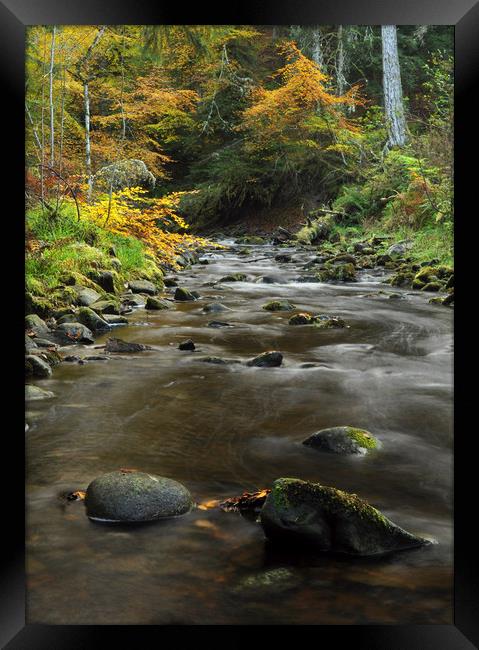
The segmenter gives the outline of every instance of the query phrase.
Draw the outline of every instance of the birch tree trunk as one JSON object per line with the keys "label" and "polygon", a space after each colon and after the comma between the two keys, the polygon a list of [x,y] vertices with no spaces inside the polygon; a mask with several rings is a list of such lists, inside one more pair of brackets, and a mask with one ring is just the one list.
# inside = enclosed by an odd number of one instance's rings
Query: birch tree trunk
{"label": "birch tree trunk", "polygon": [[323,67],[323,56],[321,42],[321,34],[319,26],[315,26],[312,31],[312,36],[311,57],[314,62],[321,68]]}
{"label": "birch tree trunk", "polygon": [[346,84],[345,73],[345,56],[343,39],[344,35],[343,30],[343,25],[338,25],[337,38],[338,42],[337,51],[336,75],[337,79],[337,95],[341,97],[344,93]]}
{"label": "birch tree trunk", "polygon": [[90,131],[90,103],[88,82],[84,81],[84,99],[85,121],[85,161],[87,178],[88,188],[87,199],[89,203],[92,195],[93,181],[91,170],[91,154]]}
{"label": "birch tree trunk", "polygon": [[406,128],[401,81],[397,41],[397,31],[395,25],[381,25],[382,41],[383,81],[384,103],[386,120],[388,132],[388,147],[396,146],[403,147],[407,141]]}
{"label": "birch tree trunk", "polygon": [[55,158],[54,149],[54,114],[53,91],[53,76],[55,52],[55,44],[56,28],[54,25],[53,28],[51,42],[50,58],[49,77],[49,101],[50,123],[50,163],[51,167],[54,167]]}

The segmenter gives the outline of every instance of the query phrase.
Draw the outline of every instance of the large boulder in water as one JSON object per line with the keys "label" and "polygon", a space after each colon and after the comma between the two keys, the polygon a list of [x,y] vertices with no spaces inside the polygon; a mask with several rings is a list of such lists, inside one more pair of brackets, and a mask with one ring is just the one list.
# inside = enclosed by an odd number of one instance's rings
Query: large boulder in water
{"label": "large boulder in water", "polygon": [[193,506],[191,494],[183,485],[171,479],[137,471],[124,471],[120,470],[104,474],[91,482],[86,491],[85,503],[87,510],[87,514],[90,519],[111,522],[143,522],[181,515],[190,511]]}
{"label": "large boulder in water", "polygon": [[338,426],[324,429],[314,433],[301,444],[320,450],[340,454],[365,454],[369,450],[377,448],[378,443],[372,434],[365,430],[356,428],[349,426]]}
{"label": "large boulder in water", "polygon": [[75,316],[76,320],[87,327],[87,328],[93,332],[101,331],[110,329],[112,327],[92,309],[88,307],[82,307],[77,310]]}
{"label": "large boulder in water", "polygon": [[54,333],[54,337],[60,344],[64,345],[78,343],[83,343],[90,344],[94,342],[94,339],[91,330],[81,323],[75,322],[71,323],[61,323],[56,329]]}
{"label": "large boulder in water", "polygon": [[192,292],[185,288],[182,288],[178,287],[175,292],[174,297],[175,300],[180,301],[193,301],[197,299],[197,298]]}
{"label": "large boulder in water", "polygon": [[134,353],[143,351],[151,349],[150,347],[144,344],[137,343],[133,342],[127,342],[115,337],[109,337],[105,345],[105,352],[122,353]]}
{"label": "large boulder in water", "polygon": [[290,548],[295,544],[299,546],[306,545],[318,551],[340,553],[363,556],[377,555],[425,545],[431,543],[426,540],[409,533],[392,522],[379,511],[355,495],[330,487],[293,478],[280,478],[274,482],[271,493],[267,497],[261,513],[261,523],[267,537],[273,541],[284,543]]}
{"label": "large boulder in water", "polygon": [[291,303],[287,300],[272,300],[262,305],[262,309],[269,311],[291,311],[297,307]]}
{"label": "large boulder in water", "polygon": [[37,314],[30,314],[25,317],[25,329],[33,333],[37,336],[41,336],[47,334],[50,330],[45,321],[40,318]]}

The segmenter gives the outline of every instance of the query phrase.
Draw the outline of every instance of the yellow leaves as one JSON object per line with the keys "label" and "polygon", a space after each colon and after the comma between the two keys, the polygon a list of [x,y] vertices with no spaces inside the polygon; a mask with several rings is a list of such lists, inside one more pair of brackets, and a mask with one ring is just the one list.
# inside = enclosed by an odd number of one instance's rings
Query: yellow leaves
{"label": "yellow leaves", "polygon": [[84,203],[82,207],[82,214],[97,225],[107,229],[115,234],[134,237],[142,241],[151,253],[162,261],[176,267],[175,258],[182,250],[208,244],[207,240],[186,234],[177,230],[186,231],[189,226],[177,212],[182,197],[190,192],[174,192],[159,198],[148,197],[148,191],[140,187],[128,187],[108,195],[102,195],[91,205]]}

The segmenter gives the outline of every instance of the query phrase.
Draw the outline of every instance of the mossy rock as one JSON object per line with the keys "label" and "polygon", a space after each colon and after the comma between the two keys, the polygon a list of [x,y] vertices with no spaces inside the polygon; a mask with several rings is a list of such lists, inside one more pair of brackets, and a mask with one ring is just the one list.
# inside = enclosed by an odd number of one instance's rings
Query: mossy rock
{"label": "mossy rock", "polygon": [[87,327],[81,323],[77,322],[71,323],[61,323],[56,329],[54,333],[54,338],[62,345],[66,345],[78,343],[93,344],[94,340],[92,331]]}
{"label": "mossy rock", "polygon": [[389,279],[388,282],[391,286],[403,287],[407,288],[411,287],[414,279],[414,274],[410,272],[398,272]]}
{"label": "mossy rock", "polygon": [[146,310],[166,310],[171,308],[171,304],[167,301],[154,296],[148,296],[145,306]]}
{"label": "mossy rock", "polygon": [[87,307],[93,303],[97,302],[103,297],[100,293],[93,289],[88,288],[80,285],[76,285],[72,288],[76,291],[76,305],[83,306]]}
{"label": "mossy rock", "polygon": [[42,318],[47,318],[52,315],[56,308],[55,303],[51,299],[41,296],[35,296],[28,292],[25,295],[25,314],[36,314]]}
{"label": "mossy rock", "polygon": [[417,290],[421,290],[425,285],[423,281],[420,279],[414,278],[413,282],[412,283],[412,288]]}
{"label": "mossy rock", "polygon": [[323,270],[318,273],[319,280],[323,282],[332,281],[351,282],[356,281],[356,271],[353,264],[349,263],[332,264],[328,262]]}
{"label": "mossy rock", "polygon": [[77,321],[84,325],[93,332],[96,332],[110,329],[110,325],[92,309],[88,307],[80,307],[76,312],[75,316]]}
{"label": "mossy rock", "polygon": [[418,280],[424,284],[426,284],[434,279],[437,279],[436,273],[436,269],[430,266],[427,266],[420,269],[416,274],[414,280]]}
{"label": "mossy rock", "polygon": [[232,310],[221,303],[217,302],[213,302],[208,304],[203,307],[202,311],[205,313],[218,313],[226,311],[230,311]]}
{"label": "mossy rock", "polygon": [[330,552],[361,556],[373,556],[426,545],[430,542],[406,531],[395,524],[375,508],[355,495],[330,487],[293,478],[280,478],[274,482],[271,493],[267,497],[261,513],[261,524],[266,535],[274,543],[285,544],[290,552],[296,547],[300,548],[306,545],[319,552]]}
{"label": "mossy rock", "polygon": [[115,314],[111,314],[103,313],[102,316],[106,322],[110,325],[114,326],[115,325],[121,325],[128,324],[128,319],[125,317],[121,315]]}
{"label": "mossy rock", "polygon": [[440,291],[443,287],[442,283],[441,283],[437,281],[432,281],[423,286],[421,290],[427,292],[436,292]]}
{"label": "mossy rock", "polygon": [[340,454],[363,454],[378,447],[378,442],[371,433],[365,430],[349,426],[341,426],[324,429],[316,432],[306,439],[302,444],[320,450]]}
{"label": "mossy rock", "polygon": [[296,306],[291,303],[287,300],[274,300],[266,303],[262,306],[262,309],[269,311],[275,312],[280,311],[290,311],[296,309]]}
{"label": "mossy rock", "polygon": [[288,324],[293,326],[300,325],[308,325],[313,324],[314,318],[311,314],[307,313],[298,313],[293,316],[289,319]]}
{"label": "mossy rock", "polygon": [[46,324],[44,320],[40,318],[37,314],[30,314],[25,317],[25,328],[26,330],[34,332],[37,336],[41,336],[50,332],[50,328]]}
{"label": "mossy rock", "polygon": [[47,378],[51,376],[52,372],[51,368],[47,361],[39,356],[33,354],[29,354],[25,356],[25,372],[26,376],[31,376],[41,378]]}
{"label": "mossy rock", "polygon": [[220,282],[239,282],[246,281],[247,279],[247,275],[243,273],[237,273],[233,274],[230,274],[221,278],[220,277]]}
{"label": "mossy rock", "polygon": [[177,301],[194,301],[197,299],[196,297],[192,292],[185,288],[177,287],[177,288],[174,295],[174,299]]}
{"label": "mossy rock", "polygon": [[107,314],[120,315],[120,303],[116,300],[109,299],[107,300],[101,300],[90,305],[91,309],[100,314]]}
{"label": "mossy rock", "polygon": [[187,513],[193,508],[193,502],[190,492],[181,484],[171,479],[142,472],[134,471],[116,471],[102,475],[90,483],[86,491],[85,502],[88,517],[94,521],[134,523],[152,521],[179,516]]}
{"label": "mossy rock", "polygon": [[88,273],[88,277],[103,290],[111,294],[119,293],[123,289],[120,277],[117,271],[113,270],[103,270],[92,270]]}

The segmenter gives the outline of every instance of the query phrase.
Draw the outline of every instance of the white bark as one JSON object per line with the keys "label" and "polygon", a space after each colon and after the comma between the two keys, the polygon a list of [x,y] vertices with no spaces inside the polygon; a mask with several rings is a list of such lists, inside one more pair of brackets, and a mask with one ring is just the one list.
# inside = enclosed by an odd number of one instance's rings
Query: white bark
{"label": "white bark", "polygon": [[55,158],[54,155],[54,146],[55,142],[54,137],[54,113],[53,90],[53,76],[55,52],[55,45],[56,27],[53,26],[51,41],[50,59],[49,76],[49,100],[50,122],[50,163],[51,167],[54,167]]}
{"label": "white bark", "polygon": [[395,25],[381,25],[382,41],[383,79],[384,105],[388,134],[387,147],[398,146],[403,147],[407,141],[406,128],[406,123],[404,109],[397,42],[397,31]]}
{"label": "white bark", "polygon": [[323,56],[321,40],[321,34],[319,26],[315,26],[312,31],[312,36],[311,57],[314,62],[321,68],[323,67]]}
{"label": "white bark", "polygon": [[88,82],[84,81],[84,99],[85,121],[85,159],[88,188],[87,198],[90,202],[92,193],[93,181],[91,167],[91,153],[90,130],[90,103]]}
{"label": "white bark", "polygon": [[338,96],[343,95],[345,90],[346,85],[345,72],[345,56],[343,38],[343,26],[339,24],[338,28],[337,37],[338,41],[337,52],[336,76],[337,78],[337,92]]}

